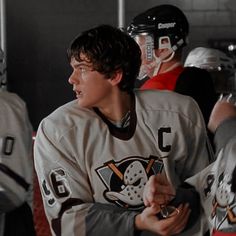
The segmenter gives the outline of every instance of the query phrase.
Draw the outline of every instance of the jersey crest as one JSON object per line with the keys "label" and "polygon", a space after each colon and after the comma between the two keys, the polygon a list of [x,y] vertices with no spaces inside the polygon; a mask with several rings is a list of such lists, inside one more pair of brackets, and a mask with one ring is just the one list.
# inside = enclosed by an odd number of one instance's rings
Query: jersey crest
{"label": "jersey crest", "polygon": [[224,231],[225,228],[230,228],[230,225],[234,227],[235,230],[236,224],[236,205],[235,192],[234,194],[231,190],[232,177],[231,174],[223,172],[219,175],[219,177],[217,181],[217,187],[215,195],[213,201],[213,209],[211,215],[211,217],[214,223],[216,229]]}
{"label": "jersey crest", "polygon": [[160,157],[152,156],[148,157],[150,158],[145,158],[137,156],[131,156],[133,157],[128,157],[119,162],[116,162],[112,160],[107,162],[102,166],[96,169],[97,174],[103,183],[105,185],[106,189],[103,194],[106,200],[110,202],[114,203],[119,206],[125,207],[131,209],[140,209],[143,205],[143,200],[142,198],[144,187],[148,180],[150,176],[161,172],[163,168],[163,163]]}
{"label": "jersey crest", "polygon": [[[235,230],[236,224],[236,202],[235,193],[231,190],[232,180],[232,172],[225,168],[224,161],[215,166],[215,170],[208,174],[205,178],[204,183],[203,194],[204,198],[210,198],[211,203],[212,205],[209,220],[216,230],[224,231],[225,229],[230,230],[230,229]],[[222,151],[221,153],[218,155],[222,155]]]}

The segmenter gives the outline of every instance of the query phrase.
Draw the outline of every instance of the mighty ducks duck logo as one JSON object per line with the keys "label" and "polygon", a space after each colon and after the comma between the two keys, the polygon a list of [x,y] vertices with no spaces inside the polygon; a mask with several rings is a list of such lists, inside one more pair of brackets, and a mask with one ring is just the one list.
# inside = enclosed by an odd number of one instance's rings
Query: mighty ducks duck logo
{"label": "mighty ducks duck logo", "polygon": [[218,184],[217,188],[213,202],[213,209],[211,214],[211,218],[214,219],[216,229],[221,230],[232,227],[232,225],[236,223],[236,204],[235,193],[231,192],[232,177],[230,172],[230,175],[227,173],[222,172],[218,179]]}
{"label": "mighty ducks duck logo", "polygon": [[106,163],[101,167],[95,170],[106,187],[106,189],[103,194],[105,198],[109,201],[121,206],[131,209],[138,209],[142,207],[143,203],[142,196],[145,184],[147,183],[148,179],[151,175],[156,174],[161,172],[163,168],[163,163],[160,157],[151,156],[148,158],[144,158],[135,156],[126,158],[119,162],[110,161]]}

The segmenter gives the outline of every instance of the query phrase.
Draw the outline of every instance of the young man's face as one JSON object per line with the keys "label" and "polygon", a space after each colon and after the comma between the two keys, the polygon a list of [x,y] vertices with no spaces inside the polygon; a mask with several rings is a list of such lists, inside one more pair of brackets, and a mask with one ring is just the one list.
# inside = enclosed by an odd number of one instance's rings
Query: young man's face
{"label": "young man's face", "polygon": [[107,78],[102,74],[94,70],[92,65],[87,59],[85,55],[82,55],[82,61],[80,62],[73,58],[71,60],[71,66],[73,70],[72,74],[69,78],[69,83],[73,85],[73,90],[76,94],[77,99],[80,106],[86,108],[107,106],[106,105],[109,101],[109,96],[112,90],[112,86]]}

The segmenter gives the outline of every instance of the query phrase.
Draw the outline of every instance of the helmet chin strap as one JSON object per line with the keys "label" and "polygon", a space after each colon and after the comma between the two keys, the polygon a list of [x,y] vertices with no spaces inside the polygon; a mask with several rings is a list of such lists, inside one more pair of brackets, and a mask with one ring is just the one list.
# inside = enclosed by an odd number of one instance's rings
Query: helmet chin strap
{"label": "helmet chin strap", "polygon": [[158,57],[154,54],[155,62],[156,65],[153,73],[153,76],[158,74],[159,71],[162,64],[163,63],[170,62],[168,61],[172,60],[175,54],[175,51],[172,50],[174,49],[168,48],[169,50],[161,55],[162,56]]}
{"label": "helmet chin strap", "polygon": [[[168,36],[164,36],[159,38],[159,49],[169,49],[164,52],[158,57],[155,55],[154,48],[152,50],[151,57],[154,59],[149,64],[145,64],[141,65],[139,76],[138,75],[137,79],[141,80],[145,78],[145,77],[149,77],[150,78],[158,74],[159,71],[162,64],[163,63],[165,63],[171,61],[175,55],[175,51],[176,51],[178,47],[182,45],[183,41],[182,39],[177,42],[177,44],[172,47],[170,42],[170,38]],[[174,68],[180,64],[181,63],[176,63],[166,70],[163,72],[166,72]],[[148,43],[150,43],[149,40]]]}

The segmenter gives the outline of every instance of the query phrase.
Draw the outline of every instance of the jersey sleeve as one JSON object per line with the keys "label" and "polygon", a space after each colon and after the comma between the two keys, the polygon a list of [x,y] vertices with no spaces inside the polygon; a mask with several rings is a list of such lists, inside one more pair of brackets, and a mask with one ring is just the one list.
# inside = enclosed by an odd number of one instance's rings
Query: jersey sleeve
{"label": "jersey sleeve", "polygon": [[1,150],[0,155],[0,212],[6,212],[10,211],[16,207],[22,205],[22,203],[27,201],[30,204],[32,204],[32,199],[33,179],[32,175],[33,171],[32,146],[32,127],[29,120],[25,103],[17,97],[10,97],[8,101],[3,100],[1,106],[1,116],[0,120],[1,124],[0,133],[0,146]]}
{"label": "jersey sleeve", "polygon": [[44,120],[39,127],[35,142],[34,150],[35,166],[40,186],[47,218],[53,235],[73,236],[78,235],[106,235],[121,236],[125,235],[130,236],[134,235],[134,218],[137,212],[128,210],[108,204],[95,202],[93,198],[93,193],[90,186],[88,173],[86,171],[83,163],[77,163],[73,157],[73,153],[68,154],[65,149],[60,146],[58,142],[59,137],[53,138],[48,135]]}
{"label": "jersey sleeve", "polygon": [[[230,147],[226,145],[228,144],[236,139],[236,132],[235,134],[236,126],[236,118],[233,118],[233,117],[224,121],[216,130],[214,140],[216,148],[216,153],[218,153],[222,148],[227,149]],[[233,152],[232,153],[234,157],[235,156],[234,149],[233,149],[229,151]]]}

